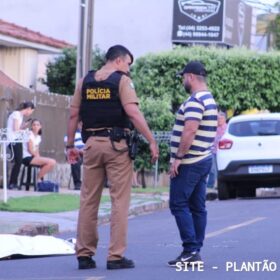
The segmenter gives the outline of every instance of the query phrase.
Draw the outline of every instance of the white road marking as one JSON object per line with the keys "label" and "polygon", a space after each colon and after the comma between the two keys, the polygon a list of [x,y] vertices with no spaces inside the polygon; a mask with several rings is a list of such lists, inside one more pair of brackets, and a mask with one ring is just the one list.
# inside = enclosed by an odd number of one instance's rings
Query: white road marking
{"label": "white road marking", "polygon": [[227,227],[220,230],[216,231],[206,234],[206,237],[204,238],[209,238],[217,236],[230,231],[235,230],[239,228],[247,226],[266,219],[268,218],[264,217],[257,217],[257,218],[238,224]]}

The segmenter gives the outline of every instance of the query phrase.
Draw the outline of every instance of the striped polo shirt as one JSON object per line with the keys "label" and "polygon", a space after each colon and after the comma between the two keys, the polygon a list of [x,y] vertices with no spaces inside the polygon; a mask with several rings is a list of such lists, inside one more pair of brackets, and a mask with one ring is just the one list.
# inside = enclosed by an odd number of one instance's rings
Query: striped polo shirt
{"label": "striped polo shirt", "polygon": [[[79,150],[83,149],[84,145],[84,143],[83,143],[80,130],[76,130],[75,134],[74,143],[75,148],[79,149]],[[66,137],[65,135],[64,140],[65,146],[67,142],[67,135]]]}
{"label": "striped polo shirt", "polygon": [[209,91],[201,91],[193,94],[181,105],[176,115],[176,119],[173,128],[171,139],[171,162],[174,161],[174,157],[176,154],[181,140],[181,136],[184,128],[184,122],[190,120],[196,120],[200,122],[199,126],[194,139],[190,148],[186,153],[181,163],[184,164],[190,164],[198,162],[206,158],[211,155],[211,148],[213,144],[215,138],[217,126],[217,106],[214,99],[212,95]]}

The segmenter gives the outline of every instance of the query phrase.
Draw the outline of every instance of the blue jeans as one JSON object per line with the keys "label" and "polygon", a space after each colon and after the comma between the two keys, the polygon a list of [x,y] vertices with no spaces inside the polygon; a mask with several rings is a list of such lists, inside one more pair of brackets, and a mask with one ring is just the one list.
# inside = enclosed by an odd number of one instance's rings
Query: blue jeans
{"label": "blue jeans", "polygon": [[212,163],[212,156],[197,163],[188,165],[186,164],[179,165],[179,174],[175,177],[171,179],[170,190],[170,208],[171,212],[175,217],[177,225],[179,230],[182,243],[185,252],[199,251],[203,245],[207,220],[207,213],[205,204],[206,198],[206,182]]}
{"label": "blue jeans", "polygon": [[213,154],[212,157],[213,157],[212,162],[212,164],[208,178],[207,187],[208,188],[214,188],[216,184],[217,176],[217,159],[216,154]]}

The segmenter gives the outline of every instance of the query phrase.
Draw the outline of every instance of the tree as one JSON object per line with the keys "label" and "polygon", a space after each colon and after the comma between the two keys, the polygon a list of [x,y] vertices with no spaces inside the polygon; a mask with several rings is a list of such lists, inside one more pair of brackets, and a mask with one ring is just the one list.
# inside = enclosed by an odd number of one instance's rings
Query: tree
{"label": "tree", "polygon": [[54,61],[47,64],[47,71],[46,69],[47,80],[44,80],[43,83],[46,84],[51,92],[60,94],[69,95],[73,95],[75,86],[76,62],[76,49],[72,48],[70,49],[64,49],[62,55],[58,56]]}
{"label": "tree", "polygon": [[[46,73],[48,78],[42,82],[49,87],[50,92],[66,95],[73,95],[75,87],[76,75],[76,60],[77,52],[76,48],[67,48],[69,49],[64,49],[62,55],[58,56],[55,60],[47,64],[47,69]],[[105,54],[100,48],[96,47],[93,51],[92,69],[98,69],[104,64]]]}

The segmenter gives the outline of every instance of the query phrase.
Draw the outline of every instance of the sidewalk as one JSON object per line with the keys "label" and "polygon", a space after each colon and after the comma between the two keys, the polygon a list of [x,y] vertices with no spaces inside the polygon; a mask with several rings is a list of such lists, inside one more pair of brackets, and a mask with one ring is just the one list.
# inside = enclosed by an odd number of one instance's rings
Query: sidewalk
{"label": "sidewalk", "polygon": [[[78,210],[73,211],[54,213],[39,213],[17,212],[12,212],[0,211],[0,234],[21,234],[28,235],[49,234],[47,235],[70,231],[76,231],[77,220],[78,216]],[[132,193],[129,215],[130,217],[168,207],[168,193],[142,193],[140,194]],[[103,224],[110,221],[111,202],[107,203],[101,203],[98,216],[99,216],[99,224]],[[49,194],[47,193],[28,191],[14,191],[8,190],[8,197],[37,196]],[[80,192],[66,189],[61,189],[59,193],[76,194]],[[0,200],[3,200],[3,190],[0,190]],[[103,194],[108,192],[108,190],[104,189]]]}
{"label": "sidewalk", "polygon": [[[54,213],[40,213],[18,212],[14,212],[0,211],[0,234],[17,234],[34,236],[39,234],[50,235],[65,232],[76,231],[76,228],[78,216],[78,210],[73,211]],[[155,193],[132,193],[129,213],[129,217],[131,217],[146,213],[151,212],[168,207],[169,197],[169,193],[157,193],[155,188]],[[105,202],[100,204],[99,213],[99,225],[110,222],[111,202]],[[48,194],[48,193],[29,191],[24,191],[8,190],[8,198],[27,196],[39,196]],[[207,197],[209,201],[217,198],[216,191],[208,190]],[[66,189],[61,189],[59,193],[72,194],[76,194],[80,192]],[[0,190],[0,200],[3,201],[3,190]],[[108,190],[104,189],[103,194],[108,194]]]}

